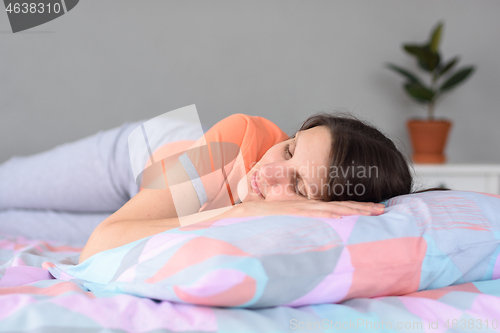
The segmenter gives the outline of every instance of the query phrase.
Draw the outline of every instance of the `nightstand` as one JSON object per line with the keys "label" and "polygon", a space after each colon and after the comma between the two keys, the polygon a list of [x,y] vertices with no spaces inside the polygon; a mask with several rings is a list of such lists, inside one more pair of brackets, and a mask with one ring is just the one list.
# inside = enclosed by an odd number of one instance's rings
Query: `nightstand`
{"label": "nightstand", "polygon": [[500,194],[500,165],[490,164],[414,164],[409,167],[413,167],[414,175],[414,190],[436,187],[445,187],[454,190],[461,190],[482,192],[496,194]]}

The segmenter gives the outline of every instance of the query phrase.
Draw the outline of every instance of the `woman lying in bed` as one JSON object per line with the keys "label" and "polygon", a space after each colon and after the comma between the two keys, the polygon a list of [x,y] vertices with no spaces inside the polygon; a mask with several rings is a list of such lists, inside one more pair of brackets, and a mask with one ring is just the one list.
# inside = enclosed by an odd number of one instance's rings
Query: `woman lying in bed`
{"label": "woman lying in bed", "polygon": [[[377,215],[383,212],[383,205],[377,203],[398,195],[411,193],[412,181],[406,161],[393,142],[376,129],[352,117],[323,114],[308,118],[296,134],[290,138],[273,123],[263,118],[236,114],[221,121],[212,128],[187,151],[168,166],[164,176],[153,170],[163,170],[152,165],[144,172],[141,191],[99,225],[93,232],[80,256],[80,262],[99,252],[117,247],[145,237],[188,224],[215,219],[250,216],[275,215],[297,215],[339,218],[344,215]],[[162,190],[145,183],[149,177],[151,184],[158,180],[166,182]]]}

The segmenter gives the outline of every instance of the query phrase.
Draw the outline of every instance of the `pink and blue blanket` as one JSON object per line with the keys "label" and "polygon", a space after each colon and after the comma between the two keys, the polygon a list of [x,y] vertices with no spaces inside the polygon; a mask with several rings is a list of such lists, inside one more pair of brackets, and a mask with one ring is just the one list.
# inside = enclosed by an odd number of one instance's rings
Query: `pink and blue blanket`
{"label": "pink and blue blanket", "polygon": [[117,248],[99,253],[78,265],[79,248],[47,241],[1,236],[0,241],[0,332],[324,332],[338,330],[349,332],[500,332],[500,197],[471,192],[441,191],[401,196],[388,200],[385,214],[378,216],[353,216],[340,219],[309,218],[294,216],[275,216],[218,220],[170,230]]}

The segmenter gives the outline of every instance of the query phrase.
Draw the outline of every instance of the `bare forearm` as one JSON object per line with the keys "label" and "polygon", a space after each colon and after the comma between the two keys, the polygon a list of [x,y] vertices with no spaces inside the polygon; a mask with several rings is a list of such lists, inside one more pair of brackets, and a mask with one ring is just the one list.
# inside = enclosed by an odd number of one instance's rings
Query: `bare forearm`
{"label": "bare forearm", "polygon": [[102,223],[94,230],[81,253],[79,263],[100,252],[118,247],[155,234],[178,227],[178,223],[177,219],[162,219],[158,220],[130,220],[111,223],[106,224]]}
{"label": "bare forearm", "polygon": [[146,237],[148,237],[175,228],[200,222],[231,217],[243,216],[244,212],[238,207],[228,207],[222,209],[203,212],[180,218],[155,219],[141,220],[130,220],[116,221],[108,223],[102,223],[93,232],[83,250],[80,256],[80,263],[97,253],[124,245]]}

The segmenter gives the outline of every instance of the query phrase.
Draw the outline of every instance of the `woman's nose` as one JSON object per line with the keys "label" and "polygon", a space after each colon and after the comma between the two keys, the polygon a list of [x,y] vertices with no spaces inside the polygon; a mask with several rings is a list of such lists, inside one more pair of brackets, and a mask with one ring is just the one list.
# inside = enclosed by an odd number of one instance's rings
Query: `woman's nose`
{"label": "woman's nose", "polygon": [[282,165],[270,164],[269,164],[262,166],[262,167],[259,174],[260,174],[266,184],[270,186],[281,184],[288,178],[286,174],[286,170],[284,169]]}

